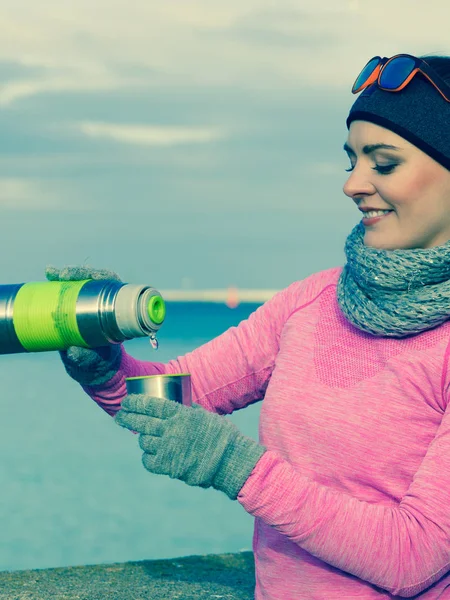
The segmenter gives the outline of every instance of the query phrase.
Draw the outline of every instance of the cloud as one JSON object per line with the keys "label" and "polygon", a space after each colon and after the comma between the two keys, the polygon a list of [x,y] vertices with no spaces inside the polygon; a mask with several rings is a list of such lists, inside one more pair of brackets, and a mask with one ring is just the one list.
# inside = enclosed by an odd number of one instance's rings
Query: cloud
{"label": "cloud", "polygon": [[9,60],[0,61],[0,81],[11,81],[28,77],[40,76],[45,73],[45,69],[37,66],[30,66],[19,63],[15,61]]}
{"label": "cloud", "polygon": [[54,208],[58,204],[48,194],[44,194],[42,187],[38,182],[16,178],[0,178],[0,209],[8,208],[19,209],[26,209],[31,207],[38,208]]}
{"label": "cloud", "polygon": [[0,77],[3,70],[7,74],[1,78],[5,82],[0,85],[0,107],[7,107],[22,99],[46,93],[107,91],[115,90],[126,87],[139,87],[142,79],[139,75],[116,72],[101,67],[95,68],[68,67],[64,69],[52,68],[39,69],[30,67],[29,70],[39,72],[32,77],[19,75],[25,70],[21,64],[16,63],[16,73],[14,73],[14,63],[6,62],[0,63]]}
{"label": "cloud", "polygon": [[[430,0],[411,11],[411,0],[380,0],[376,3],[348,0],[344,2],[303,0],[301,11],[292,0],[263,3],[259,0],[229,0],[225,3],[213,3],[209,0],[176,1],[136,0],[131,11],[126,2],[80,0],[69,4],[54,0],[3,0],[0,18],[0,61],[13,61],[24,67],[46,69],[42,74],[6,78],[0,89],[0,105],[10,106],[19,100],[50,92],[161,87],[165,85],[185,87],[235,86],[264,89],[275,86],[301,89],[308,86],[339,88],[345,87],[366,59],[374,54],[407,51],[419,53],[430,51],[449,52],[447,18],[450,8],[443,0]],[[408,27],[402,27],[404,14],[408,14]]]}
{"label": "cloud", "polygon": [[225,133],[219,128],[202,128],[182,127],[160,126],[138,125],[129,125],[99,122],[83,122],[79,124],[79,130],[88,137],[99,139],[107,139],[126,144],[149,146],[176,146],[186,144],[203,144],[213,142],[225,137]]}
{"label": "cloud", "polygon": [[60,180],[45,180],[15,177],[0,177],[0,210],[4,211],[6,210],[23,211],[27,210],[40,211],[46,211],[85,210],[91,208],[78,201],[72,201],[72,190],[66,181]]}
{"label": "cloud", "polygon": [[[279,5],[251,11],[238,16],[235,20],[221,31],[222,35],[245,44],[260,44],[273,49],[279,46],[288,46],[292,48],[306,48],[310,51],[326,51],[326,48],[345,37],[347,28],[351,25],[349,21],[352,17],[349,11],[339,6],[320,12],[320,18],[317,9],[310,10],[286,7]],[[219,29],[211,30],[211,36],[219,33]]]}

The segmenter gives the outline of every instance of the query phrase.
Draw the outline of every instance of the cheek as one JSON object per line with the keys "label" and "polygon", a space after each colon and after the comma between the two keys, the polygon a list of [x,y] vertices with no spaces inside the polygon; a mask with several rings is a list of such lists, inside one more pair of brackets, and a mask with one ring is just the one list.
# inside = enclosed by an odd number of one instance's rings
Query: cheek
{"label": "cheek", "polygon": [[450,202],[450,175],[434,168],[426,169],[422,168],[415,169],[402,177],[397,181],[394,187],[398,192],[398,200],[402,203],[413,203],[428,199],[437,201],[439,203],[445,199]]}
{"label": "cheek", "polygon": [[424,195],[428,191],[429,191],[434,182],[432,178],[429,173],[426,173],[420,170],[419,170],[411,176],[405,181],[404,185],[404,189],[407,194],[411,197],[420,197]]}

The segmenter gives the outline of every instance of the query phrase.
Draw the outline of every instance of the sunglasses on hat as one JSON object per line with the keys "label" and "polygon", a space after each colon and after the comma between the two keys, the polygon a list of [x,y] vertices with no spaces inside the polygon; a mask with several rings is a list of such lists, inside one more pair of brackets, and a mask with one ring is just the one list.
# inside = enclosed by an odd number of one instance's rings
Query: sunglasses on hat
{"label": "sunglasses on hat", "polygon": [[352,93],[356,94],[368,87],[376,82],[379,88],[385,91],[394,92],[400,91],[406,87],[417,73],[421,73],[436,89],[447,102],[450,102],[450,85],[445,82],[426,62],[421,59],[408,54],[399,54],[390,58],[375,56],[367,63],[358,76],[355,81],[352,88]]}

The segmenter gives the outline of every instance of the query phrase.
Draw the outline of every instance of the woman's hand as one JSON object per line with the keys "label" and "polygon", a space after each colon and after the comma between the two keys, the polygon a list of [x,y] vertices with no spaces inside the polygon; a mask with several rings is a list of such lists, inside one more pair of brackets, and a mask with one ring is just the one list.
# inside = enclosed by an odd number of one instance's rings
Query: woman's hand
{"label": "woman's hand", "polygon": [[[106,346],[93,349],[72,346],[65,351],[60,352],[61,358],[67,372],[72,378],[82,385],[87,386],[96,386],[104,384],[112,378],[119,369],[122,354],[120,344],[110,344]],[[96,269],[84,266],[65,267],[61,269],[48,265],[45,272],[46,278],[50,281],[76,281],[88,279],[101,280],[112,280],[121,281],[120,277],[114,272],[104,269]]]}
{"label": "woman's hand", "polygon": [[122,408],[115,417],[117,424],[139,433],[139,444],[144,453],[142,458],[145,469],[156,474],[164,474],[183,481],[192,486],[211,487],[222,491],[234,500],[265,450],[263,446],[241,434],[235,425],[226,418],[210,412],[195,404],[191,408],[172,401],[141,394],[130,394],[122,402]]}

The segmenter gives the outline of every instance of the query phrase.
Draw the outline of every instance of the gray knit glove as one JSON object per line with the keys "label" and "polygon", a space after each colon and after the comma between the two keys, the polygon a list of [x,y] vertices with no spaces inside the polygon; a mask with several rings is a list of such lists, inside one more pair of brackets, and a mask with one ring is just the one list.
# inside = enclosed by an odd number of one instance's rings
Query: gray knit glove
{"label": "gray knit glove", "polygon": [[[107,382],[115,375],[119,368],[121,360],[121,345],[117,344],[110,345],[93,349],[72,346],[65,351],[60,352],[61,358],[67,372],[74,380],[85,386],[98,386]],[[114,272],[104,269],[96,269],[84,266],[65,267],[61,269],[51,266],[47,266],[45,272],[46,278],[50,281],[75,281],[88,279],[101,280],[112,280],[121,281],[120,277]]]}
{"label": "gray knit glove", "polygon": [[258,461],[266,449],[254,441],[240,433],[236,426],[226,418],[210,412],[195,404],[189,407],[164,399],[141,394],[132,394],[125,397],[115,419],[118,424],[140,434],[139,445],[144,452],[142,461],[146,469],[154,474],[165,474],[175,479],[179,479],[192,486],[209,487],[222,491],[234,501]]}

